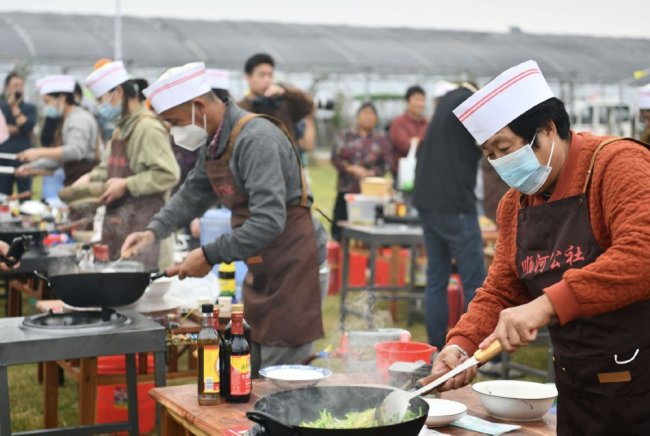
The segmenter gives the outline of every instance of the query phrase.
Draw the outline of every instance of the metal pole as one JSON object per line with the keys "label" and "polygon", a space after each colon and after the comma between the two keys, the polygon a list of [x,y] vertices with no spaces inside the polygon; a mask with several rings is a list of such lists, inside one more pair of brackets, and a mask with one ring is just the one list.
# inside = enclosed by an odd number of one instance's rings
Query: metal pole
{"label": "metal pole", "polygon": [[122,37],[121,14],[121,0],[115,0],[115,6],[114,29],[114,54],[113,56],[114,60],[122,60]]}

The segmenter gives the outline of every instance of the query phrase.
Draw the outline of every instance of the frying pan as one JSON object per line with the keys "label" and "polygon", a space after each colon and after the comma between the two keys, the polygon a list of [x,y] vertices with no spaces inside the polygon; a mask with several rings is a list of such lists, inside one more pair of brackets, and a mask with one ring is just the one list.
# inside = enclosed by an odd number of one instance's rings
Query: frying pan
{"label": "frying pan", "polygon": [[59,299],[70,306],[79,307],[110,307],[127,305],[135,302],[141,297],[150,282],[162,277],[165,273],[153,274],[149,272],[91,272],[62,274],[47,276],[34,270],[35,275],[46,282]]}
{"label": "frying pan", "polygon": [[312,421],[319,418],[321,410],[327,410],[335,417],[343,418],[348,412],[360,412],[376,407],[392,390],[387,388],[364,386],[326,386],[322,387],[312,387],[285,391],[265,396],[256,402],[253,410],[246,413],[249,419],[259,424],[260,430],[252,434],[278,436],[328,436],[332,435],[351,436],[417,436],[424,425],[428,414],[429,407],[426,401],[418,397],[411,400],[411,409],[417,413],[417,418],[400,423],[365,429],[320,429],[301,427],[299,423]]}

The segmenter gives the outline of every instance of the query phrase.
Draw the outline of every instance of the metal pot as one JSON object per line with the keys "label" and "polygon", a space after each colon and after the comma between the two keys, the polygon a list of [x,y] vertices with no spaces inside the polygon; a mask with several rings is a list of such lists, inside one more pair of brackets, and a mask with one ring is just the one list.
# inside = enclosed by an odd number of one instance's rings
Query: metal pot
{"label": "metal pot", "polygon": [[317,420],[322,410],[328,410],[335,417],[342,417],[351,412],[361,412],[377,406],[392,390],[385,388],[365,386],[327,386],[323,387],[311,387],[280,392],[266,396],[255,403],[253,411],[247,412],[247,418],[259,424],[260,429],[257,434],[261,435],[282,436],[327,436],[331,435],[376,436],[392,436],[396,435],[405,436],[417,436],[424,425],[428,414],[429,407],[426,401],[418,397],[411,400],[411,410],[418,412],[415,419],[395,424],[371,428],[355,429],[319,429],[303,427],[299,423]]}
{"label": "metal pot", "polygon": [[35,275],[46,282],[57,297],[70,306],[79,307],[111,307],[127,305],[135,302],[140,298],[151,281],[161,277],[164,273],[153,274],[148,272],[125,272],[121,271],[109,272],[73,273],[47,276],[34,270]]}

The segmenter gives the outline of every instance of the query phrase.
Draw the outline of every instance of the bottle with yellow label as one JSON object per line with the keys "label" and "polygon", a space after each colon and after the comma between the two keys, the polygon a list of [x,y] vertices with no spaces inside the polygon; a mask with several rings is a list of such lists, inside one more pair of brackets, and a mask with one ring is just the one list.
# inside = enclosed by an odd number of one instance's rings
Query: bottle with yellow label
{"label": "bottle with yellow label", "polygon": [[235,311],[232,315],[232,336],[227,346],[229,359],[228,369],[229,377],[229,387],[226,398],[228,402],[237,403],[247,403],[250,399],[252,386],[251,385],[251,371],[250,350],[249,345],[244,335],[243,317],[243,313]]}
{"label": "bottle with yellow label", "polygon": [[235,273],[236,269],[234,262],[227,263],[223,262],[219,265],[218,273],[220,292],[219,297],[235,297],[236,285]]}
{"label": "bottle with yellow label", "polygon": [[220,403],[220,364],[219,366],[220,339],[215,327],[213,317],[213,304],[202,304],[202,325],[197,338],[198,352],[198,401],[199,405],[215,405]]}

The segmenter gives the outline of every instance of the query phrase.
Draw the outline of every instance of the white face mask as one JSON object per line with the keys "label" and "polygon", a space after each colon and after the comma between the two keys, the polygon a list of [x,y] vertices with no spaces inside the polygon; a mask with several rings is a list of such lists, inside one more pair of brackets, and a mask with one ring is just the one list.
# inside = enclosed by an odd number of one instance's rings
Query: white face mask
{"label": "white face mask", "polygon": [[175,144],[190,151],[194,151],[206,143],[208,137],[207,128],[207,119],[205,113],[203,119],[204,123],[203,128],[195,125],[195,106],[193,103],[192,108],[192,123],[184,126],[172,126],[170,132]]}

